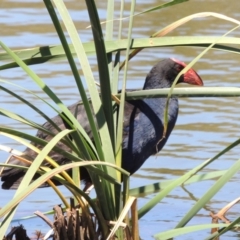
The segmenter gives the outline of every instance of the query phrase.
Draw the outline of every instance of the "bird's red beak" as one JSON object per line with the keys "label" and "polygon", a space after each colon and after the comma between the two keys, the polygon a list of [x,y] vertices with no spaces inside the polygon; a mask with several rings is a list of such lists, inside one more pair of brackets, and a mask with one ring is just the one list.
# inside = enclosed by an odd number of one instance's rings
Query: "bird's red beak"
{"label": "bird's red beak", "polygon": [[183,76],[183,82],[186,83],[190,84],[195,85],[203,86],[203,82],[201,78],[193,69],[189,69]]}
{"label": "bird's red beak", "polygon": [[[183,76],[183,81],[180,82],[182,82],[194,85],[203,86],[203,82],[201,78],[193,69],[189,69]],[[173,58],[171,59],[180,65],[184,67],[186,67],[186,64],[185,63]]]}

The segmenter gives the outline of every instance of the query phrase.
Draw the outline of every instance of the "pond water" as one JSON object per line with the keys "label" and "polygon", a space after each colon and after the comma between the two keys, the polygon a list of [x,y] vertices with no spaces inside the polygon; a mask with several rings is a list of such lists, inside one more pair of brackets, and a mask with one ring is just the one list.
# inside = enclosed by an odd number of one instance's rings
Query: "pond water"
{"label": "pond water", "polygon": [[[239,138],[239,121],[238,98],[183,98],[179,100],[180,112],[176,126],[167,144],[158,156],[151,157],[131,179],[131,187],[139,186],[167,179],[173,179],[182,175],[205,160],[213,156],[231,143]],[[1,41],[14,49],[38,46],[59,44],[58,38],[43,3],[39,0],[32,1],[26,0],[6,0],[1,3],[0,15]],[[151,239],[154,234],[174,227],[195,202],[207,191],[214,181],[205,182],[177,188],[173,191],[160,203],[140,220],[140,234],[143,239]],[[237,1],[221,1],[213,0],[209,1],[194,0],[174,6],[174,7],[135,17],[133,37],[147,37],[163,27],[190,14],[205,11],[212,11],[221,13],[240,20],[239,5]],[[239,76],[240,68],[240,55],[211,50],[193,67],[203,79],[205,86],[240,86]],[[175,57],[187,63],[200,53],[201,48],[192,48],[176,47],[174,48],[164,48],[146,49],[138,54],[129,64],[128,88],[141,88],[147,73],[154,64],[161,59]],[[67,105],[76,102],[79,97],[68,64],[64,61],[32,66],[33,70],[50,86]],[[220,36],[235,26],[225,21],[209,17],[194,20],[173,31],[170,35],[194,36]],[[189,224],[210,223],[211,219],[209,215],[210,210],[216,212],[240,195],[238,190],[240,176],[238,173],[233,178]],[[16,219],[31,214],[36,210],[47,211],[60,202],[51,189],[38,189],[21,204],[16,215]],[[91,39],[91,30],[86,28],[89,24],[84,1],[68,0],[67,5],[79,31],[81,39],[85,42]],[[25,87],[44,98],[48,99],[29,78],[18,67],[16,69],[0,72],[0,78]],[[24,115],[36,122],[43,123],[43,119],[35,113],[2,91],[0,97],[0,107],[5,108]],[[239,146],[231,151],[209,166],[205,171],[211,171],[227,169],[239,158]],[[19,222],[32,232],[37,229],[45,232],[49,229],[42,220],[35,218],[33,219]],[[20,90],[11,86],[11,90],[33,102],[50,116],[56,115],[40,101]],[[22,124],[11,121],[7,118],[1,117],[1,125],[15,128],[34,134],[35,131]],[[159,4],[158,1],[137,1],[136,12],[140,12]],[[14,196],[14,191],[4,191],[0,189],[0,208]],[[22,151],[23,147],[10,139],[0,136],[0,143]],[[228,218],[234,220],[237,216],[240,208],[237,204],[228,214]],[[105,13],[105,2],[98,1],[100,18],[104,21]],[[239,232],[230,232],[220,239],[235,239],[239,237]],[[203,231],[195,235],[194,239],[202,239],[208,235],[208,231]],[[140,198],[137,206],[141,207],[151,196]],[[4,162],[8,155],[0,151],[0,161]],[[193,239],[191,235],[177,238],[180,239]],[[230,35],[239,37],[239,29]],[[129,12],[129,4],[126,2],[126,17]],[[91,60],[94,69],[96,70],[95,61]],[[127,35],[124,31],[123,37]],[[126,26],[129,21],[125,21]]]}

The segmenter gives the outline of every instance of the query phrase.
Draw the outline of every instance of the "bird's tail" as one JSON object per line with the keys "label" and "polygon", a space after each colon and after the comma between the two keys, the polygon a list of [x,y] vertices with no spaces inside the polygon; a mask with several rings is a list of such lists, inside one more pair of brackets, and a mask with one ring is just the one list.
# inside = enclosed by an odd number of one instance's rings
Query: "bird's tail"
{"label": "bird's tail", "polygon": [[[2,184],[2,188],[5,189],[16,189],[19,185],[25,173],[25,171],[24,170],[20,168],[8,167],[3,167],[0,172],[1,180],[3,182]],[[6,163],[13,165],[24,166],[28,166],[32,163],[24,152],[23,154],[19,156],[15,155],[11,155],[9,159],[8,159]]]}

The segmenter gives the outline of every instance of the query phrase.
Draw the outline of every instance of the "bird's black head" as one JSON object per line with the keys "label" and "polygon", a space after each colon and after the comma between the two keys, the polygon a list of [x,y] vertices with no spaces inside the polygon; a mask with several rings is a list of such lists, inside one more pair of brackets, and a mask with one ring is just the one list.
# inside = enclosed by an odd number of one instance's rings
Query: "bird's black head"
{"label": "bird's black head", "polygon": [[[186,67],[186,64],[178,60],[174,59],[166,59],[157,63],[151,70],[147,76],[145,82],[144,89],[166,88],[171,86],[176,77],[177,77],[178,73]],[[202,86],[203,84],[202,80],[198,74],[192,69],[189,69],[185,74],[181,75],[178,81],[178,83],[184,82],[185,83]]]}

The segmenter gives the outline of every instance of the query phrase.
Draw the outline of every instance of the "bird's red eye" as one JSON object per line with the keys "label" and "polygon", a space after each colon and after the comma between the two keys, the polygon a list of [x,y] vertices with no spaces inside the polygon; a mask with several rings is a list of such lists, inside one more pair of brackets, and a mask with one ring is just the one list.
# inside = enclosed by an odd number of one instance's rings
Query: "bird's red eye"
{"label": "bird's red eye", "polygon": [[180,65],[179,64],[176,68],[176,69],[178,72],[182,71],[182,70],[184,67]]}
{"label": "bird's red eye", "polygon": [[185,63],[174,58],[170,58],[177,64],[176,69],[179,73],[184,67],[186,67],[186,64]]}

